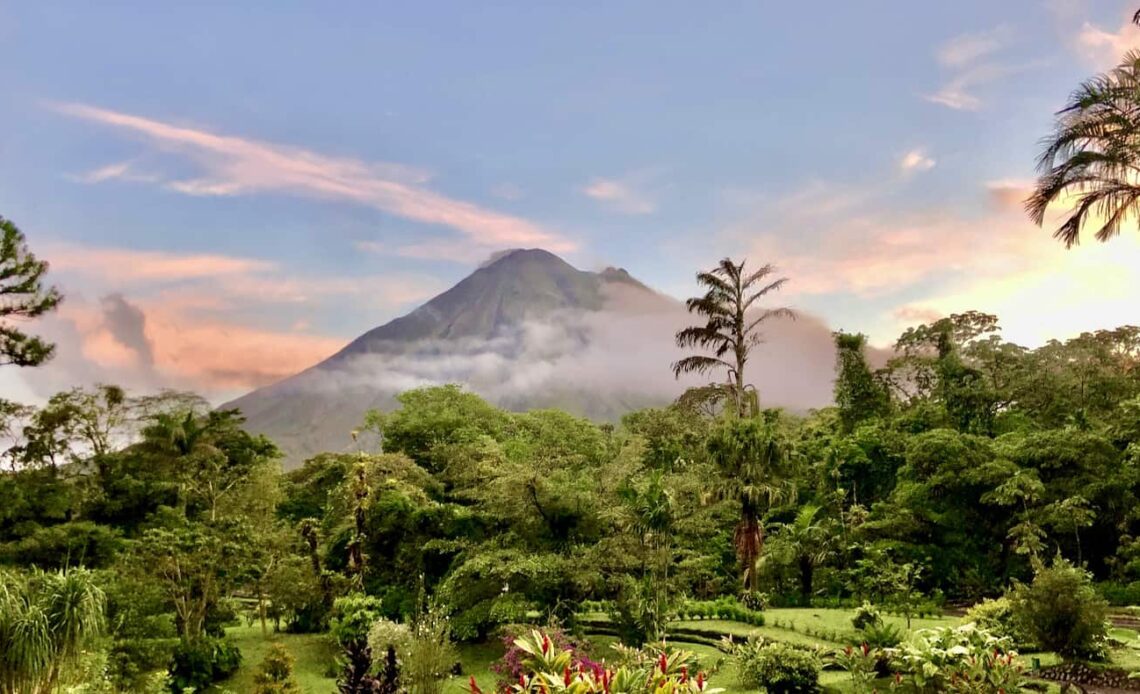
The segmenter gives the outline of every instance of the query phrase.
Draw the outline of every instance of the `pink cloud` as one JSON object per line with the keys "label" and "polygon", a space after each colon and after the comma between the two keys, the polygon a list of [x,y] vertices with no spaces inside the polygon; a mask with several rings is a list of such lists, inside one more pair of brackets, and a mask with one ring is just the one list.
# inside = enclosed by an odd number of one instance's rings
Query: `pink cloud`
{"label": "pink cloud", "polygon": [[267,261],[216,254],[183,254],[161,251],[146,251],[112,248],[101,248],[70,244],[56,244],[47,247],[43,254],[50,262],[53,270],[124,282],[196,279],[266,271],[276,268],[275,264]]}
{"label": "pink cloud", "polygon": [[[422,186],[429,178],[422,170],[391,163],[370,163],[351,158],[330,156],[296,147],[224,135],[82,104],[59,104],[55,110],[71,116],[125,130],[143,138],[167,153],[184,156],[201,167],[201,177],[164,181],[166,188],[192,196],[229,196],[262,193],[283,193],[358,203],[413,221],[449,227],[465,234],[475,242],[487,246],[520,245],[540,245],[559,253],[575,249],[574,243],[530,221],[442,195]],[[99,180],[112,179],[114,172],[105,172]]]}
{"label": "pink cloud", "polygon": [[657,203],[643,188],[647,176],[646,171],[619,179],[596,177],[581,189],[583,194],[622,213],[636,215],[649,214],[657,210]]}
{"label": "pink cloud", "polygon": [[1121,23],[1115,31],[1107,30],[1089,22],[1084,22],[1075,39],[1076,50],[1089,63],[1099,69],[1106,69],[1116,65],[1127,51],[1140,48],[1140,28],[1133,24],[1129,16],[1122,19]]}

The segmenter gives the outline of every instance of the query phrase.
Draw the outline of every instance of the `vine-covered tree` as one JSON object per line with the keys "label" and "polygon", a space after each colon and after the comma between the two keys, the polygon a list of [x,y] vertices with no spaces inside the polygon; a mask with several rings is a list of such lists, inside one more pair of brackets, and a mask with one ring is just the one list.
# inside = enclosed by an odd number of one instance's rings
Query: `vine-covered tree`
{"label": "vine-covered tree", "polygon": [[771,279],[776,270],[772,265],[766,264],[751,272],[746,271],[746,261],[737,262],[725,257],[713,270],[697,273],[697,283],[707,290],[703,296],[687,299],[686,306],[689,311],[707,319],[704,325],[691,326],[677,332],[675,337],[678,347],[708,350],[713,354],[697,354],[682,358],[672,365],[676,378],[685,373],[703,374],[724,370],[738,416],[748,416],[751,407],[744,390],[749,386],[745,378],[745,368],[751,351],[762,342],[761,326],[768,320],[783,317],[794,318],[794,312],[784,307],[762,309],[756,304],[769,294],[777,291],[787,282],[787,278]]}
{"label": "vine-covered tree", "polygon": [[44,287],[43,279],[48,269],[47,262],[39,260],[28,250],[24,235],[12,221],[0,216],[0,363],[21,366],[37,366],[50,359],[55,346],[38,337],[29,335],[16,327],[15,322],[37,318],[56,308],[63,297],[55,287]]}
{"label": "vine-covered tree", "polygon": [[834,395],[844,433],[850,433],[860,421],[884,415],[889,407],[889,394],[885,385],[877,379],[868,366],[865,355],[866,337],[861,334],[851,334],[840,331],[833,334],[837,350],[837,372]]}

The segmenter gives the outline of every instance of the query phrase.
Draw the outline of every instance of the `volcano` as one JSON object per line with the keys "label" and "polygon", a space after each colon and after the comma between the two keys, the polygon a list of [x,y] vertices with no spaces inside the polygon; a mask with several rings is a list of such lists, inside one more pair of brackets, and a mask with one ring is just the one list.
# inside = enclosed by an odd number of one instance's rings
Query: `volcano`
{"label": "volcano", "polygon": [[[411,312],[363,334],[334,355],[296,375],[238,398],[222,407],[242,410],[249,430],[267,435],[284,450],[288,469],[319,452],[348,450],[352,445],[351,433],[368,409],[396,407],[395,394],[412,388],[459,382],[497,405],[515,411],[556,406],[596,420],[614,420],[632,409],[667,403],[695,382],[675,381],[669,366],[679,355],[671,339],[676,329],[691,320],[680,303],[647,287],[623,269],[607,268],[599,272],[581,271],[553,254],[541,249],[520,249],[498,253],[457,284]],[[764,355],[758,360],[759,388],[777,404],[800,409],[826,404],[830,400],[832,351],[829,329],[821,322],[808,317],[774,330],[769,342],[791,362],[769,364],[770,378],[764,378]]]}

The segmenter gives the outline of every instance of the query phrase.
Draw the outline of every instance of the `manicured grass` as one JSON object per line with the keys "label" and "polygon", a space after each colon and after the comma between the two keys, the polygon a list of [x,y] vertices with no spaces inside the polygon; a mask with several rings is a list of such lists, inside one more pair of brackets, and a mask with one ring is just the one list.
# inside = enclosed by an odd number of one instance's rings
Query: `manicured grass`
{"label": "manicured grass", "polygon": [[226,690],[243,694],[254,690],[253,678],[274,641],[281,643],[295,657],[294,675],[304,694],[332,694],[336,692],[335,679],[324,676],[335,656],[330,647],[327,634],[269,634],[269,639],[263,636],[259,625],[250,626],[235,626],[227,630],[227,634],[239,647],[243,657],[242,666],[234,676],[218,684],[213,690],[218,692]]}
{"label": "manicured grass", "polygon": [[[235,676],[221,683],[214,691],[249,692],[253,690],[253,677],[272,643],[281,642],[296,659],[294,673],[305,694],[335,694],[335,678],[325,677],[335,656],[329,646],[326,635],[302,634],[270,634],[268,639],[262,636],[259,625],[231,627],[227,632],[243,652],[243,665]],[[843,638],[856,635],[850,621],[855,610],[837,609],[778,608],[766,611],[767,624],[761,627],[725,620],[697,620],[676,622],[671,626],[715,630],[744,638],[753,633],[772,639],[798,644],[837,648],[845,644],[807,635],[805,631],[841,634]],[[497,640],[484,643],[459,645],[458,651],[463,673],[445,682],[444,694],[465,694],[471,674],[483,691],[494,691],[496,677],[488,667],[502,655],[503,647]],[[727,694],[742,694],[747,691],[738,683],[735,663],[714,647],[696,644],[678,643],[679,647],[693,651],[701,658],[703,667],[716,670],[711,679],[714,686],[724,688]],[[1133,630],[1116,628],[1112,633],[1112,637],[1129,645],[1112,651],[1113,665],[1130,670],[1140,670],[1140,634]],[[850,691],[850,682],[846,672],[829,670],[822,673],[821,682],[827,692],[838,694]],[[955,625],[960,621],[953,617],[912,619],[912,630]],[[596,658],[609,658],[613,636],[590,636]],[[1052,653],[1028,653],[1023,655],[1027,663],[1034,657],[1039,658],[1044,666],[1059,661]],[[886,620],[905,628],[905,618],[885,615]],[[781,626],[773,626],[777,619]],[[1051,685],[1049,691],[1058,691]]]}

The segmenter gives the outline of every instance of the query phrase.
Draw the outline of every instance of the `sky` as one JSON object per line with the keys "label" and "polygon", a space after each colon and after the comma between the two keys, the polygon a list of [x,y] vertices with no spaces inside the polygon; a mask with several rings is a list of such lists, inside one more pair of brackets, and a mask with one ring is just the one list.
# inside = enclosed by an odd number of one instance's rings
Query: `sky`
{"label": "sky", "polygon": [[789,280],[782,302],[886,346],[906,327],[955,311],[975,309],[999,314],[1007,338],[1029,346],[1099,328],[1140,323],[1140,233],[1066,250],[1021,212],[1041,140],[1073,87],[1140,45],[1140,30],[1128,23],[1136,2],[1056,0],[825,3],[609,1],[605,2],[81,3],[0,2],[0,214],[16,222],[67,297],[56,316],[36,327],[60,344],[58,359],[32,376],[13,367],[0,371],[0,393],[28,400],[92,376],[143,388],[186,387],[220,399],[280,379],[319,361],[362,332],[404,313],[464,277],[493,252],[512,247],[545,247],[585,270],[617,265],[659,290],[682,299],[696,291],[693,274],[725,256],[775,264]]}

